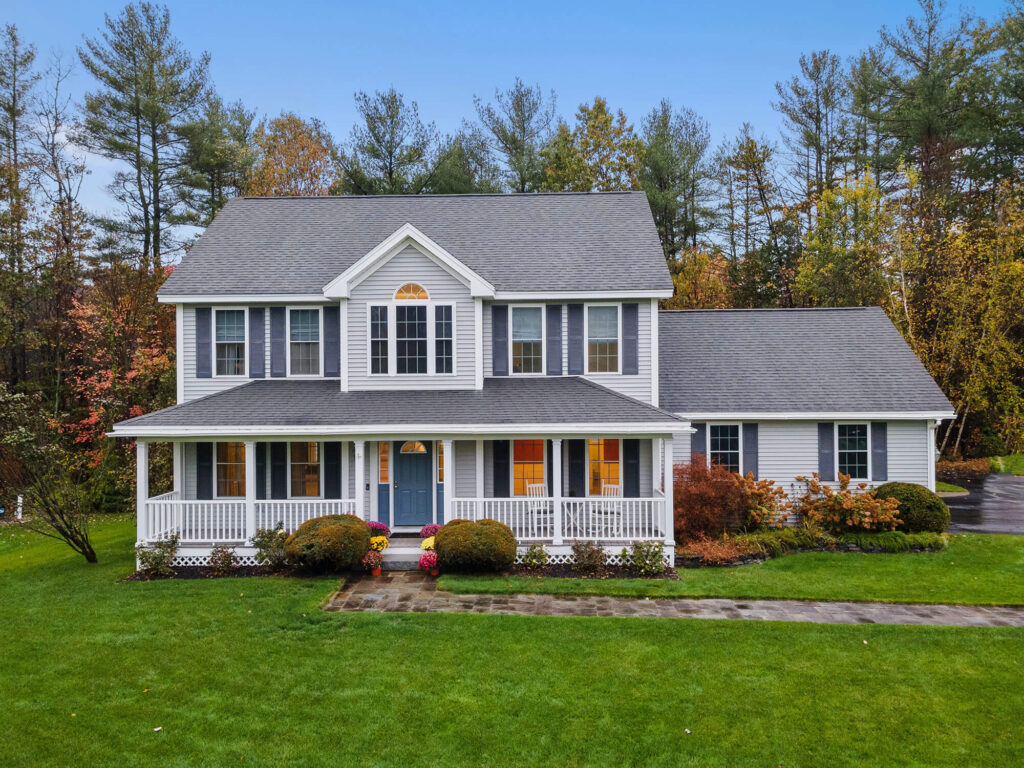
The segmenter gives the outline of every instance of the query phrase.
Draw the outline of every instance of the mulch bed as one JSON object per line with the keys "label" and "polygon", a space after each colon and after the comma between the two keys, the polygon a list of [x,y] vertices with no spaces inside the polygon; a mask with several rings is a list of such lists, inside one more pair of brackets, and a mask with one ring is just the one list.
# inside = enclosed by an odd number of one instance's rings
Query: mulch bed
{"label": "mulch bed", "polygon": [[283,573],[273,571],[263,566],[239,566],[235,568],[228,574],[215,573],[209,566],[181,566],[173,568],[173,573],[169,575],[158,575],[148,574],[142,571],[136,571],[121,581],[145,581],[175,579],[202,579],[248,577],[273,575]]}
{"label": "mulch bed", "polygon": [[965,481],[981,480],[991,472],[990,460],[986,457],[961,461],[941,461],[936,464],[936,477],[939,481],[954,484],[959,484]]}
{"label": "mulch bed", "polygon": [[[676,567],[689,568],[729,567],[761,563],[774,558],[770,554],[763,552],[745,553],[727,561],[707,561],[703,555],[682,553],[677,552],[675,559]],[[808,547],[788,550],[777,557],[784,557],[790,554],[817,552],[833,552],[875,554],[909,554],[940,551],[929,547],[912,547],[908,550],[897,552],[892,552],[879,547],[862,547],[852,542],[836,542],[827,544],[820,544],[814,547]]]}
{"label": "mulch bed", "polygon": [[644,576],[625,566],[607,565],[590,572],[582,572],[575,570],[572,564],[553,564],[545,566],[530,566],[516,565],[507,573],[514,576],[597,579],[601,580],[612,579],[678,579],[676,572],[671,568],[659,574]]}

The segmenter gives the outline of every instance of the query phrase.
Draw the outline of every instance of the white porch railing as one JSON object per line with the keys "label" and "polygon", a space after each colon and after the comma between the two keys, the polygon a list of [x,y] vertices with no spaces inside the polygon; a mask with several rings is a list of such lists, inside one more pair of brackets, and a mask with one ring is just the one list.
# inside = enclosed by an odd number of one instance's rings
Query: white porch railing
{"label": "white porch railing", "polygon": [[472,520],[493,519],[508,525],[518,540],[551,540],[555,539],[609,541],[662,540],[666,538],[666,517],[664,497],[633,498],[598,497],[594,498],[562,498],[561,535],[556,537],[554,506],[555,498],[456,498],[452,500],[452,517]]}
{"label": "white porch railing", "polygon": [[302,499],[300,500],[259,500],[255,502],[256,512],[256,528],[273,529],[280,521],[286,531],[292,532],[305,522],[311,519],[327,515],[356,514],[356,500],[334,500]]}
{"label": "white porch railing", "polygon": [[246,531],[246,503],[245,499],[219,500],[182,500],[176,491],[147,499],[141,511],[146,540],[156,540],[176,533],[182,542],[242,543],[259,528],[273,528],[280,521],[286,531],[291,532],[307,520],[329,514],[355,514],[356,504],[355,500],[255,500],[255,526],[251,532]]}

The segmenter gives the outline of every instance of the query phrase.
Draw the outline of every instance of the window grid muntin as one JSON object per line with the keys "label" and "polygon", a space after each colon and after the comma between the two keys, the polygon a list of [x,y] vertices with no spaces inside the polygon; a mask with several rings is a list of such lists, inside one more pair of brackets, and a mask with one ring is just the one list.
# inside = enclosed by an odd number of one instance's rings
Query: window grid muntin
{"label": "window grid muntin", "polygon": [[296,376],[320,376],[320,309],[288,309],[289,360],[289,374]]}
{"label": "window grid muntin", "polygon": [[216,497],[221,498],[239,498],[245,496],[245,450],[243,442],[217,442],[215,452]]}
{"label": "window grid muntin", "polygon": [[375,305],[370,307],[370,338],[371,374],[387,374],[389,369],[388,314],[388,307],[384,305]]}
{"label": "window grid muntin", "polygon": [[289,446],[289,484],[290,498],[316,498],[321,496],[321,482],[322,476],[321,465],[320,442],[291,442]]}
{"label": "window grid muntin", "polygon": [[619,305],[597,305],[587,307],[587,349],[588,373],[619,373]]}
{"label": "window grid muntin", "polygon": [[837,466],[838,472],[847,475],[852,479],[865,480],[869,478],[869,426],[865,423],[852,423],[850,424],[837,424],[836,430]]}
{"label": "window grid muntin", "polygon": [[428,363],[427,348],[428,338],[426,305],[412,305],[410,306],[396,306],[395,334],[396,340],[396,373],[401,374],[428,374]]}
{"label": "window grid muntin", "polygon": [[246,311],[242,309],[216,309],[214,322],[215,328],[214,336],[215,346],[215,376],[244,376],[246,359]]}
{"label": "window grid muntin", "polygon": [[546,440],[514,440],[512,447],[512,487],[514,496],[527,496],[527,485],[546,484],[545,467]]}
{"label": "window grid muntin", "polygon": [[513,374],[542,374],[544,370],[544,312],[542,307],[526,306],[511,306],[511,330],[510,334],[511,352],[511,369]]}
{"label": "window grid muntin", "polygon": [[453,370],[453,305],[436,305],[434,309],[435,335],[435,372],[439,374],[450,374]]}
{"label": "window grid muntin", "polygon": [[708,459],[710,464],[719,464],[731,472],[739,473],[741,452],[740,445],[740,426],[736,424],[710,424],[708,428]]}
{"label": "window grid muntin", "polygon": [[588,494],[592,496],[600,496],[605,485],[616,485],[621,487],[621,448],[619,439],[615,438],[588,439]]}

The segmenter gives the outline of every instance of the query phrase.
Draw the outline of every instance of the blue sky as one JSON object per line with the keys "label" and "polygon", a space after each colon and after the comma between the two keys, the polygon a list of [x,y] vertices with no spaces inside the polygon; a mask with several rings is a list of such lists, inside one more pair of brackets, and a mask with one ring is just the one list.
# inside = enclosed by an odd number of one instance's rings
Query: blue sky
{"label": "blue sky", "polygon": [[[707,2],[519,2],[515,3],[339,2],[310,3],[257,0],[238,2],[169,2],[174,32],[191,50],[211,53],[211,73],[220,95],[273,115],[285,110],[322,119],[338,140],[346,138],[354,117],[353,92],[394,87],[419,103],[421,117],[448,132],[473,115],[473,94],[487,97],[517,76],[557,92],[559,111],[569,117],[580,103],[600,94],[636,122],[663,97],[695,110],[709,121],[715,143],[734,134],[745,120],[774,139],[779,119],[771,108],[775,83],[795,74],[799,53],[828,48],[845,58],[875,42],[881,25],[897,26],[918,8],[913,0],[870,0],[840,3],[821,2],[714,0]],[[123,3],[58,0],[8,0],[0,20],[15,23],[44,59],[54,50],[71,60],[83,34],[96,35],[105,12],[116,15]],[[82,198],[93,211],[108,206],[102,187],[109,179],[110,167],[97,161]],[[982,0],[966,7],[991,20],[1003,14],[1005,3]],[[92,84],[81,70],[70,84],[78,101]]]}

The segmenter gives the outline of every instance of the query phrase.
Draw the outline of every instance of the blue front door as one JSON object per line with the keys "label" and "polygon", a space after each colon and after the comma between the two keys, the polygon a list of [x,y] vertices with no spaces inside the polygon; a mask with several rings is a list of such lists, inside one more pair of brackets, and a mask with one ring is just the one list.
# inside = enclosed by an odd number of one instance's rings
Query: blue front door
{"label": "blue front door", "polygon": [[432,510],[432,443],[413,441],[407,442],[397,441],[392,444],[395,458],[393,499],[395,503],[394,524],[401,526],[421,526],[431,522]]}

